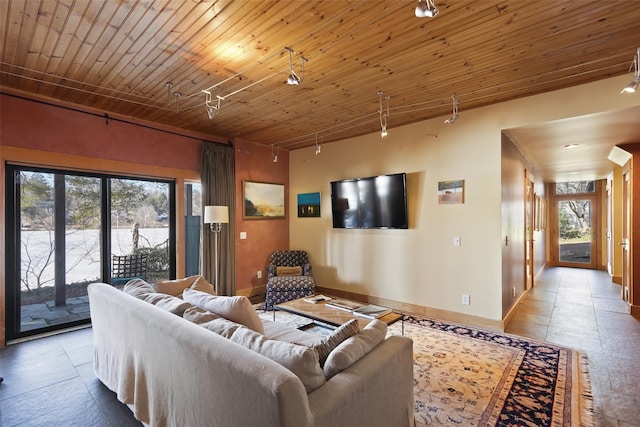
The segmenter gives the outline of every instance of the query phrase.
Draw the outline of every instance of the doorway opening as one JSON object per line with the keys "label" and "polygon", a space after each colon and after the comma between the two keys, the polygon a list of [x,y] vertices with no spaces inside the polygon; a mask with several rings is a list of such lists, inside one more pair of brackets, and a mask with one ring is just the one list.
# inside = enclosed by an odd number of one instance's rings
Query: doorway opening
{"label": "doorway opening", "polygon": [[598,222],[600,183],[596,181],[573,181],[551,184],[551,192],[550,231],[551,237],[550,248],[551,252],[550,259],[551,265],[594,269],[598,266]]}

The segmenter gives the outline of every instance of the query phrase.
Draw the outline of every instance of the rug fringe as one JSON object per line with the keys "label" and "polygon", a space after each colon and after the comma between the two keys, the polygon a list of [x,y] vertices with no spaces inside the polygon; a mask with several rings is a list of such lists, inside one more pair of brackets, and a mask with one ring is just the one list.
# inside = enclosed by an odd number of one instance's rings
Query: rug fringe
{"label": "rug fringe", "polygon": [[580,427],[595,427],[594,412],[594,406],[593,397],[589,372],[588,360],[587,355],[579,352],[580,391]]}

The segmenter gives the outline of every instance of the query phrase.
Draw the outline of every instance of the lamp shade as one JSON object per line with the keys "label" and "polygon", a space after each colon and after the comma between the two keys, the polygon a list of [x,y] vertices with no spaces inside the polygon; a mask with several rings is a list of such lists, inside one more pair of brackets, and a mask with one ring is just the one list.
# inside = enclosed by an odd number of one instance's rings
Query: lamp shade
{"label": "lamp shade", "polygon": [[217,223],[229,223],[228,206],[205,206],[204,217],[204,223],[208,224]]}

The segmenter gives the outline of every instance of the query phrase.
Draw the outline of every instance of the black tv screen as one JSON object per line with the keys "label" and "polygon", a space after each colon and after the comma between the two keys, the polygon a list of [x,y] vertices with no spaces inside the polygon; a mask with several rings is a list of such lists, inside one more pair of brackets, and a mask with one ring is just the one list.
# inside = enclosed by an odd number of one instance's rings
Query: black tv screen
{"label": "black tv screen", "polygon": [[408,222],[406,194],[406,173],[344,180],[331,182],[331,192],[333,228],[381,228],[408,229]]}

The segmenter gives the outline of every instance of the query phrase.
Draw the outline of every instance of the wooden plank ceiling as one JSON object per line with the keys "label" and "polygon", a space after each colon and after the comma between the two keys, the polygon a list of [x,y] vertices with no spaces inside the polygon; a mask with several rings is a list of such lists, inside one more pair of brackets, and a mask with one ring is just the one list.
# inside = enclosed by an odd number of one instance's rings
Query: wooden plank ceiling
{"label": "wooden plank ceiling", "polygon": [[[373,0],[290,1],[172,0],[0,0],[0,82],[2,87],[89,107],[93,110],[133,117],[228,139],[240,138],[289,150],[314,145],[317,138],[325,143],[380,130],[378,91],[389,98],[389,128],[451,113],[454,93],[459,101],[460,113],[481,106],[628,73],[639,42],[640,25],[638,1],[621,0],[571,0],[507,1],[435,0],[441,14],[432,19],[415,17],[416,0],[377,1]],[[285,84],[289,71],[289,53],[284,47],[291,47],[295,73],[302,77],[301,57],[306,58],[303,81],[297,87]],[[206,114],[204,89],[210,88],[213,106],[221,95],[220,108],[211,121]]]}

